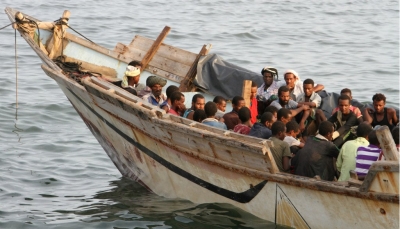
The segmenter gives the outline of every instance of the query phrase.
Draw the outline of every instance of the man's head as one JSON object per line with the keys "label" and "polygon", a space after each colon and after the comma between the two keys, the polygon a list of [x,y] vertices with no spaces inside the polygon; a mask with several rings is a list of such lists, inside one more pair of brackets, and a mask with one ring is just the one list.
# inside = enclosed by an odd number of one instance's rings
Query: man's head
{"label": "man's head", "polygon": [[258,85],[257,84],[255,81],[252,81],[250,98],[251,99],[255,98],[257,94]]}
{"label": "man's head", "polygon": [[181,111],[183,111],[184,107],[185,99],[184,95],[180,92],[178,91],[176,91],[172,93],[170,97],[171,105],[171,106],[176,112]]}
{"label": "man's head", "polygon": [[277,120],[283,122],[285,124],[291,121],[292,119],[292,114],[290,110],[285,108],[282,108],[278,111],[277,116]]}
{"label": "man's head", "polygon": [[269,106],[265,108],[264,113],[267,112],[269,112],[273,114],[276,119],[277,117],[278,108],[274,106]]}
{"label": "man's head", "polygon": [[380,147],[380,143],[376,134],[376,130],[372,130],[368,135],[368,140],[370,144]]}
{"label": "man's head", "polygon": [[260,122],[261,123],[267,127],[267,128],[271,129],[273,123],[276,122],[276,119],[273,114],[269,112],[265,112],[261,117]]}
{"label": "man's head", "polygon": [[217,111],[217,107],[216,103],[210,101],[206,103],[204,107],[204,110],[206,114],[207,118],[212,117],[214,117]]}
{"label": "man's head", "polygon": [[288,88],[291,89],[293,89],[297,80],[299,77],[296,71],[292,70],[287,70],[284,75],[284,79]]}
{"label": "man's head", "polygon": [[243,124],[244,123],[245,123],[250,120],[251,116],[251,114],[250,109],[246,107],[243,107],[239,109],[238,114],[239,118]]}
{"label": "man's head", "polygon": [[291,122],[286,123],[286,135],[289,136],[296,137],[300,132],[300,128],[298,123],[294,121],[289,121]]}
{"label": "man's head", "polygon": [[232,100],[232,107],[234,111],[238,112],[239,109],[245,106],[245,101],[243,97],[239,96],[235,96]]}
{"label": "man's head", "polygon": [[217,104],[217,107],[220,111],[225,112],[226,108],[226,99],[221,96],[216,96],[213,101],[213,102]]}
{"label": "man's head", "polygon": [[334,127],[332,123],[328,121],[322,121],[319,126],[318,130],[319,134],[323,136],[330,141],[332,141],[332,139],[334,131]]}
{"label": "man's head", "polygon": [[380,114],[384,112],[384,108],[386,103],[386,98],[383,94],[379,93],[376,93],[372,98],[373,102],[373,106],[375,110],[375,112]]}
{"label": "man's head", "polygon": [[373,129],[371,125],[367,123],[363,122],[364,123],[359,124],[357,128],[356,135],[357,133],[357,137],[363,137],[367,139],[369,134]]}
{"label": "man's head", "polygon": [[272,124],[271,131],[272,131],[272,135],[281,140],[283,140],[285,138],[286,134],[286,128],[284,123],[280,121],[276,121],[276,122]]}
{"label": "man's head", "polygon": [[391,133],[393,138],[396,145],[399,145],[399,126],[397,126],[393,128]]}
{"label": "man's head", "polygon": [[278,72],[275,68],[269,67],[264,67],[261,71],[262,77],[263,75],[263,80],[265,84],[265,85],[270,86],[273,82],[273,80],[276,75],[276,77],[278,76]]}
{"label": "man's head", "polygon": [[125,73],[129,78],[130,76],[131,80],[130,82],[133,84],[138,84],[140,79],[140,75],[141,69],[142,66],[140,62],[135,60],[136,61],[131,61],[130,64],[129,62]]}
{"label": "man's head", "polygon": [[179,89],[178,87],[174,85],[170,85],[166,90],[167,99],[168,98],[170,98],[172,94],[173,93],[180,90]]}
{"label": "man's head", "polygon": [[166,85],[167,81],[164,79],[160,77],[152,75],[153,76],[149,76],[146,81],[146,85],[151,88],[152,93],[155,97],[159,97],[160,96],[162,92],[162,88]]}
{"label": "man's head", "polygon": [[341,90],[340,95],[347,95],[350,99],[351,101],[352,99],[352,93],[350,89],[349,88],[345,88]]}
{"label": "man's head", "polygon": [[338,99],[338,103],[339,109],[343,114],[349,114],[350,112],[350,98],[346,95],[340,95]]}
{"label": "man's head", "polygon": [[290,99],[290,94],[289,87],[285,86],[281,86],[278,90],[279,103],[284,105],[288,104],[288,103]]}
{"label": "man's head", "polygon": [[203,120],[207,118],[205,111],[203,109],[199,109],[195,111],[194,110],[193,119],[193,120],[201,123]]}
{"label": "man's head", "polygon": [[199,94],[195,94],[192,98],[192,105],[191,109],[195,111],[199,109],[203,110],[205,105],[205,99],[203,95]]}
{"label": "man's head", "polygon": [[306,79],[303,83],[303,89],[306,97],[310,97],[314,91],[314,81],[311,79]]}

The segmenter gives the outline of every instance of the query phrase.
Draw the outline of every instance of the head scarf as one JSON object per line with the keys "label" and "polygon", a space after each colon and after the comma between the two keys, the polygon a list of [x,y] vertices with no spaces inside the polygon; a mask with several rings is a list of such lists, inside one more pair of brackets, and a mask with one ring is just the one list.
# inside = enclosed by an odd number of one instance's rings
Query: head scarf
{"label": "head scarf", "polygon": [[130,65],[128,65],[124,74],[121,85],[124,88],[128,87],[128,77],[136,77],[140,76],[140,68],[135,67]]}
{"label": "head scarf", "polygon": [[168,81],[163,78],[157,76],[151,75],[153,76],[149,76],[146,81],[146,86],[151,87],[152,87],[157,84],[158,84],[162,87],[164,87]]}
{"label": "head scarf", "polygon": [[300,78],[297,72],[293,70],[290,69],[288,70],[284,73],[284,76],[289,73],[293,74],[297,79],[296,78],[296,82],[298,79],[300,82]]}

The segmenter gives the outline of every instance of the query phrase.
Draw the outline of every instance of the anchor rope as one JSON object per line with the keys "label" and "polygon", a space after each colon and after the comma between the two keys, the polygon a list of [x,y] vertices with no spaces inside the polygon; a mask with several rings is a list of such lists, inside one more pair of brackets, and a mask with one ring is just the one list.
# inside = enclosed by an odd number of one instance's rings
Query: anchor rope
{"label": "anchor rope", "polygon": [[1,30],[13,24],[14,23],[11,23],[5,26],[0,28],[0,30]]}
{"label": "anchor rope", "polygon": [[72,30],[87,40],[92,43],[95,44],[95,42],[94,42],[82,34],[80,33],[76,30],[70,26],[65,22],[64,23],[63,19],[68,21],[70,19],[68,18],[60,18],[60,19],[53,21],[57,24],[65,25]]}
{"label": "anchor rope", "polygon": [[17,31],[15,28],[14,32],[15,31],[15,60],[15,64],[16,80],[16,120],[17,118],[18,101],[18,66],[17,45]]}

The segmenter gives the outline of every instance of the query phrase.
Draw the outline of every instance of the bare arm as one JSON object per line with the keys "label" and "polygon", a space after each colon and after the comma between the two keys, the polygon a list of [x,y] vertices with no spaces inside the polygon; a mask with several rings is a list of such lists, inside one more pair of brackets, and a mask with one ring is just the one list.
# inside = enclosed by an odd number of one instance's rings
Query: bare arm
{"label": "bare arm", "polygon": [[310,109],[308,105],[304,105],[299,103],[298,106],[298,108],[294,109],[291,110],[292,116],[295,116],[299,113],[304,110],[308,110]]}
{"label": "bare arm", "polygon": [[312,108],[316,107],[316,104],[313,102],[298,102],[298,104],[304,105],[308,105],[311,109]]}
{"label": "bare arm", "polygon": [[193,120],[194,111],[191,111],[187,116],[188,119]]}
{"label": "bare arm", "polygon": [[314,92],[318,92],[324,89],[324,85],[320,84],[317,84],[314,88]]}
{"label": "bare arm", "polygon": [[308,118],[310,114],[310,110],[304,110],[303,116],[299,124],[300,130],[302,132],[303,132],[305,128],[305,124],[304,124],[307,119]]}
{"label": "bare arm", "polygon": [[289,160],[290,162],[290,157],[285,156],[281,159],[283,159],[282,163],[283,167],[284,170],[287,171],[290,169],[290,165]]}
{"label": "bare arm", "polygon": [[373,119],[371,115],[373,111],[372,108],[368,108],[368,107],[364,109],[363,114],[363,118],[364,116],[363,120],[367,123],[371,124],[373,120]]}
{"label": "bare arm", "polygon": [[393,108],[388,108],[388,118],[389,122],[392,121],[392,125],[396,125],[398,122],[399,121],[397,117],[396,112]]}

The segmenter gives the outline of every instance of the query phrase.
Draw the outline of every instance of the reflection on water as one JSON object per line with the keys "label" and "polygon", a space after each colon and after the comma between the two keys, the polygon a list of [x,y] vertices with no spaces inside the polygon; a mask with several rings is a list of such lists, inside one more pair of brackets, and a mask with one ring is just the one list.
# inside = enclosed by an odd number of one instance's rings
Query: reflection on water
{"label": "reflection on water", "polygon": [[148,228],[250,228],[277,228],[274,224],[258,218],[246,212],[227,204],[208,204],[196,205],[186,200],[174,199],[167,199],[156,195],[148,191],[137,183],[123,178],[122,179],[110,182],[111,189],[97,193],[93,198],[95,204],[85,204],[74,210],[69,212],[61,211],[56,211],[59,213],[71,213],[82,216],[88,216],[82,220],[91,225],[109,225],[112,221],[112,225],[121,226],[128,224]]}

